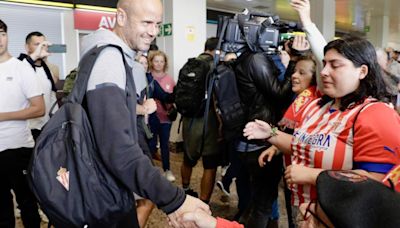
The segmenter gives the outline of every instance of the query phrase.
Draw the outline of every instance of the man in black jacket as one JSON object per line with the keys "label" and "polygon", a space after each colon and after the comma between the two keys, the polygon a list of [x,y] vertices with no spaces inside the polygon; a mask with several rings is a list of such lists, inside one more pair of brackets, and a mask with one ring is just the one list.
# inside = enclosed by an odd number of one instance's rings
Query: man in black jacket
{"label": "man in black jacket", "polygon": [[[248,45],[237,60],[235,71],[239,93],[247,116],[247,121],[252,121],[256,119],[263,120],[274,125],[281,119],[285,110],[290,103],[292,97],[290,77],[291,70],[284,71],[278,67],[281,62],[276,54],[270,54],[256,50]],[[239,221],[247,227],[262,228],[267,227],[272,210],[272,204],[277,199],[278,191],[278,184],[281,178],[283,161],[281,156],[275,156],[266,166],[261,168],[258,164],[258,158],[261,153],[271,145],[263,141],[249,140],[241,138],[237,144],[236,148],[242,165],[237,178],[237,186],[240,204],[239,208],[241,216]],[[293,62],[289,67],[293,68]]]}

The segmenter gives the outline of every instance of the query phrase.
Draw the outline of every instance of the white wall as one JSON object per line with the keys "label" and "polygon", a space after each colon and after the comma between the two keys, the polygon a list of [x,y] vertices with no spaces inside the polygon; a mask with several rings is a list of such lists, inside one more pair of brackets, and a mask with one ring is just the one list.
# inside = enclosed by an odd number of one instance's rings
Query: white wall
{"label": "white wall", "polygon": [[[172,32],[172,36],[162,37],[157,37],[157,44],[161,50],[165,51],[169,59],[169,68],[168,73],[177,81],[180,68],[186,63],[189,58],[197,56],[203,52],[205,43],[207,36],[206,31],[206,0],[163,0],[164,8],[164,14],[163,23],[172,23],[173,30]],[[179,121],[175,121],[172,127],[171,132],[170,141],[175,142],[182,141],[182,136],[177,134],[177,127]]]}
{"label": "white wall", "polygon": [[169,57],[170,67],[169,72],[174,78],[177,81],[179,70],[187,60],[188,58],[196,56],[203,52],[205,40],[206,40],[206,0],[163,0],[164,8],[164,19],[163,23],[172,23],[173,31],[171,36],[157,38],[157,44],[161,50],[165,51]]}
{"label": "white wall", "polygon": [[73,69],[78,66],[79,58],[79,39],[78,30],[74,29],[74,16],[73,11],[68,11],[63,13],[64,29],[63,31],[64,35],[64,41],[68,48],[68,50],[65,56],[65,66],[66,72],[65,76],[67,74]]}

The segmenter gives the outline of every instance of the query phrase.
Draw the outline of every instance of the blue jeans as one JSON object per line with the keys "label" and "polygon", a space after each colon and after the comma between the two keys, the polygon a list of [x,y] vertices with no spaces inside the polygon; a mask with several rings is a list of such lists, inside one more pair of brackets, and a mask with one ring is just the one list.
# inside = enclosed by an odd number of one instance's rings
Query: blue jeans
{"label": "blue jeans", "polygon": [[151,131],[154,137],[149,140],[149,145],[151,153],[153,154],[157,151],[157,147],[156,149],[158,139],[159,139],[161,152],[162,161],[162,165],[164,170],[170,170],[169,151],[169,141],[170,135],[171,123],[161,123],[155,114],[151,114],[149,118],[149,122]]}

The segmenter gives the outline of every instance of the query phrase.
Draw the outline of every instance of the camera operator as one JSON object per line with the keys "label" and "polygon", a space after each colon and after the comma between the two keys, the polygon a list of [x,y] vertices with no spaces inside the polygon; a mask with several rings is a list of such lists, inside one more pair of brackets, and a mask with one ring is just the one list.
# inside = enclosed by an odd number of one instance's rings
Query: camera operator
{"label": "camera operator", "polygon": [[[265,24],[262,17],[250,18],[247,22],[251,24],[257,23],[261,24],[258,30],[243,28],[244,24],[239,21],[239,26],[246,43],[239,51],[240,55],[237,60],[234,69],[236,76],[239,93],[246,112],[247,121],[258,119],[276,125],[283,115],[283,111],[287,108],[291,101],[292,97],[290,76],[295,63],[290,62],[286,72],[282,71],[281,64],[277,51],[273,51],[262,48],[258,45],[260,32]],[[258,164],[258,156],[271,145],[265,141],[249,140],[241,138],[237,144],[236,150],[242,163],[242,167],[237,178],[237,185],[239,198],[245,199],[249,199],[239,220],[246,227],[263,228],[267,227],[272,210],[272,204],[277,199],[278,193],[278,184],[281,178],[283,165],[282,156],[276,156],[265,166],[261,168]],[[242,32],[247,30],[247,35]]]}

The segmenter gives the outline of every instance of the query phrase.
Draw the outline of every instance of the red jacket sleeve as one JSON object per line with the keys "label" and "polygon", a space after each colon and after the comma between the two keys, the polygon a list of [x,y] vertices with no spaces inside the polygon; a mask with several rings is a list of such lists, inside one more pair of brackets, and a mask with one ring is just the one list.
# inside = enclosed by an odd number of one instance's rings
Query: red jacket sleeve
{"label": "red jacket sleeve", "polygon": [[244,228],[244,226],[243,225],[238,223],[234,221],[230,221],[222,218],[217,217],[217,223],[216,228]]}

